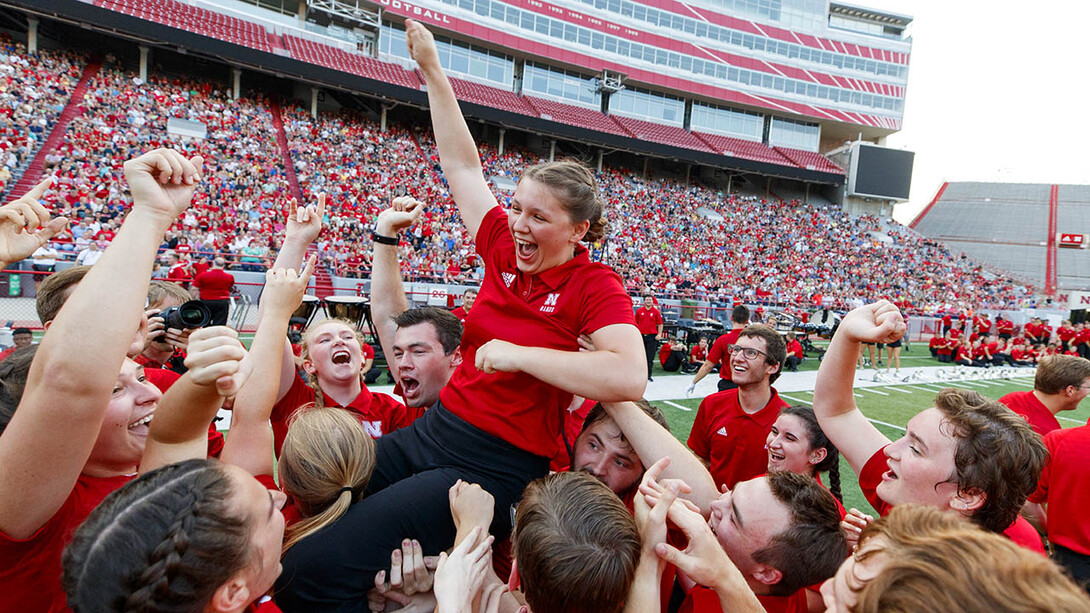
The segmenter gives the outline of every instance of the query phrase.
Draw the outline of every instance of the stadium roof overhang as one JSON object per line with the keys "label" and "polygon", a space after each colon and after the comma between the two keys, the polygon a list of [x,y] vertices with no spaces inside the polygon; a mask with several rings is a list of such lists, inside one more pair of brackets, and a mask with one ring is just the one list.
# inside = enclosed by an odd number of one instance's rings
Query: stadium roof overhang
{"label": "stadium roof overhang", "polygon": [[[276,76],[422,108],[427,108],[427,95],[425,91],[375,80],[201,35],[96,6],[79,0],[0,0],[0,6],[9,6],[30,13],[98,31],[143,44],[175,50],[183,49],[189,53]],[[749,160],[640,140],[630,137],[600,132],[494,108],[460,101],[464,115],[505,127],[536,133],[549,137],[600,146],[604,148],[735,171],[825,185],[844,184],[844,175]]]}

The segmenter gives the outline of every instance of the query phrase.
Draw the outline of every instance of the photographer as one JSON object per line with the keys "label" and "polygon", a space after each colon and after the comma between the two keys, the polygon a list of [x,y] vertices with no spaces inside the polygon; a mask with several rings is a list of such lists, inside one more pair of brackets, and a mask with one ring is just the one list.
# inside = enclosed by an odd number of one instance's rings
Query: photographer
{"label": "photographer", "polygon": [[184,364],[189,335],[196,328],[169,326],[162,315],[170,309],[179,307],[190,301],[190,295],[186,290],[174,283],[156,280],[151,282],[148,294],[148,306],[146,312],[148,319],[148,331],[143,351],[133,359],[147,367],[169,369],[181,375],[187,370]]}

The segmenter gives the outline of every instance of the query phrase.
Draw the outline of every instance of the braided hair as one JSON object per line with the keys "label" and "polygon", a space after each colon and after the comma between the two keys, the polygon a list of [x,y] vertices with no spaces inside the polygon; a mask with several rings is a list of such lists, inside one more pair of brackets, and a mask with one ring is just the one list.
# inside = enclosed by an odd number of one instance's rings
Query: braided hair
{"label": "braided hair", "polygon": [[802,421],[806,428],[809,441],[809,451],[824,448],[827,452],[825,458],[814,466],[814,473],[828,472],[829,478],[829,490],[839,501],[843,502],[839,469],[839,452],[822,430],[812,408],[799,405],[792,405],[781,410],[781,415],[785,414],[797,417]]}
{"label": "braided hair", "polygon": [[137,478],[106,497],[76,532],[64,553],[62,582],[69,606],[76,612],[138,613],[155,611],[198,612],[203,610],[219,587],[251,562],[251,531],[247,519],[231,508],[233,484],[225,466],[214,460],[193,459],[160,468]]}
{"label": "braided hair", "polygon": [[[314,335],[320,327],[330,323],[338,323],[347,327],[353,331],[361,347],[365,343],[363,336],[355,322],[342,318],[329,318],[309,327],[304,334],[300,358],[303,360],[310,360],[310,344]],[[320,408],[324,407],[324,393],[320,386],[319,380],[317,374],[309,373],[305,373],[305,381],[309,386],[315,390],[315,394],[314,405]]]}

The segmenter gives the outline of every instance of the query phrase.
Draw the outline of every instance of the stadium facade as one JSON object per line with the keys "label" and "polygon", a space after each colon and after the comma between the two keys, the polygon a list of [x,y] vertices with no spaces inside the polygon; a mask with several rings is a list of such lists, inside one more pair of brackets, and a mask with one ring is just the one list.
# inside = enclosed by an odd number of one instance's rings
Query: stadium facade
{"label": "stadium facade", "polygon": [[236,66],[235,89],[241,70],[260,71],[311,85],[316,109],[320,89],[344,90],[375,99],[383,109],[401,104],[424,107],[426,90],[409,57],[404,38],[404,18],[418,18],[436,33],[443,64],[452,77],[465,114],[498,128],[501,148],[504,129],[532,134],[540,148],[561,140],[597,147],[599,162],[604,152],[628,152],[740,177],[757,186],[776,177],[833,193],[845,180],[845,169],[823,155],[853,139],[878,143],[901,126],[911,47],[906,31],[911,17],[819,0],[484,0],[306,0],[0,0],[0,4],[28,12],[32,20],[47,17],[125,38],[148,47],[181,51]]}

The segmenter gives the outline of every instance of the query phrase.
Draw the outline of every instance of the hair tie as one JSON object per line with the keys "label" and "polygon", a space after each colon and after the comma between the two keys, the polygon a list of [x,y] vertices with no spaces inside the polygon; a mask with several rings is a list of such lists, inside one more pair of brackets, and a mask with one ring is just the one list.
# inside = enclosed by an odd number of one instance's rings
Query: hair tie
{"label": "hair tie", "polygon": [[339,493],[347,492],[345,491],[352,493],[354,488],[350,486],[345,486],[345,487],[340,488]]}

